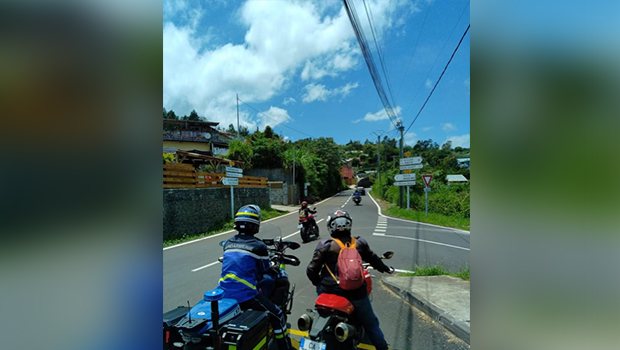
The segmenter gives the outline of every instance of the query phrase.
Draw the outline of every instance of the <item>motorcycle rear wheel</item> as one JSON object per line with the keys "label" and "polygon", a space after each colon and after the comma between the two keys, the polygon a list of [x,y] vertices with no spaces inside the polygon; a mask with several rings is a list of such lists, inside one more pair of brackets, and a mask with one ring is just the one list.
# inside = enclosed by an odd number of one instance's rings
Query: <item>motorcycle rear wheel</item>
{"label": "motorcycle rear wheel", "polygon": [[303,243],[307,243],[309,240],[309,236],[305,227],[301,227],[303,228],[300,231],[300,235],[302,239]]}

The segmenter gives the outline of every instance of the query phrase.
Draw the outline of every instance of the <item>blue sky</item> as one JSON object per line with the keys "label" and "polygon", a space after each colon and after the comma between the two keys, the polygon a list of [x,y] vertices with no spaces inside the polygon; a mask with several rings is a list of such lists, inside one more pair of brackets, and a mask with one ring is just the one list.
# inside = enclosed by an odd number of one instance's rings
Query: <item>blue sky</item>
{"label": "blue sky", "polygon": [[[292,140],[308,137],[333,137],[336,142],[343,144],[351,140],[377,140],[372,131],[394,137],[398,133],[384,111],[341,0],[292,1],[276,0],[225,1],[221,0],[201,1],[164,0],[163,21],[164,67],[164,107],[179,114],[188,114],[193,109],[209,120],[219,122],[225,127],[236,122],[236,95],[262,114],[240,103],[240,123],[254,130],[271,124],[275,131]],[[407,129],[427,97],[469,23],[469,2],[460,0],[365,0],[370,8],[394,98],[392,103]],[[470,46],[468,33],[425,109],[406,135],[405,142],[412,145],[418,140],[431,138],[440,145],[450,139],[455,146],[470,147]],[[370,48],[376,50],[363,4],[361,0],[354,3]],[[381,72],[379,60],[374,51],[377,68]]]}

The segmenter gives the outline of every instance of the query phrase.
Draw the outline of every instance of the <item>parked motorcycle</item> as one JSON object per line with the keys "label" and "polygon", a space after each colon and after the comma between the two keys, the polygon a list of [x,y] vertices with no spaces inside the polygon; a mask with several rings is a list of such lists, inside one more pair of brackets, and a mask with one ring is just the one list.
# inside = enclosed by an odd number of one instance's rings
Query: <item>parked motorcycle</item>
{"label": "parked motorcycle", "polygon": [[[226,298],[222,289],[215,289],[205,292],[203,300],[190,308],[181,306],[164,314],[164,349],[203,350],[246,349],[278,349],[268,318],[267,312],[251,310],[242,311],[238,303],[233,299]],[[257,289],[280,307],[286,318],[291,312],[295,288],[295,284],[290,285],[286,271],[286,265],[300,266],[300,261],[296,256],[284,254],[287,249],[297,250],[301,244],[289,240],[283,241],[280,234],[279,238],[261,239],[267,246],[272,268],[258,284]],[[218,261],[223,262],[223,258],[219,257]],[[219,243],[223,247],[226,241]]]}
{"label": "parked motorcycle", "polygon": [[[358,321],[353,315],[354,307],[346,298],[332,294],[323,293],[318,296],[315,302],[315,311],[307,309],[308,313],[301,315],[298,321],[298,328],[303,331],[309,331],[309,337],[301,339],[299,350],[306,350],[357,349],[357,345],[365,339],[365,331]],[[363,265],[367,291],[370,298],[372,290],[372,281],[371,276],[368,270],[371,264],[365,263]],[[381,256],[382,259],[392,259],[394,252],[388,251]]]}
{"label": "parked motorcycle", "polygon": [[[316,226],[315,216],[309,213],[307,218],[299,218],[298,228],[300,231],[300,235],[304,243],[307,243],[310,239],[311,236],[319,237],[319,229],[317,224]],[[316,207],[312,209],[316,212]],[[313,218],[315,220],[309,220]]]}

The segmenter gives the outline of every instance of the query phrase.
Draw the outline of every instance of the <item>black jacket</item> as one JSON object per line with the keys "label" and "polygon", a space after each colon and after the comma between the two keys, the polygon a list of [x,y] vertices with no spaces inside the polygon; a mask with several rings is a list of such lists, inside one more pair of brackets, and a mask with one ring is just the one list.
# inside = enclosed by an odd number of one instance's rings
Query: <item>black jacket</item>
{"label": "black jacket", "polygon": [[[337,275],[337,263],[340,246],[330,238],[320,242],[315,249],[313,257],[306,270],[307,275],[314,286],[318,285],[323,292],[342,296],[348,299],[356,300],[361,299],[367,296],[366,287],[366,283],[361,287],[355,290],[344,290],[339,287],[337,283],[324,266],[325,263],[333,273]],[[389,272],[390,268],[381,261],[383,260],[371,250],[368,244],[363,238],[356,237],[356,248],[360,254],[364,262],[370,263],[375,269],[381,272]],[[351,236],[339,238],[344,244],[351,241]]]}

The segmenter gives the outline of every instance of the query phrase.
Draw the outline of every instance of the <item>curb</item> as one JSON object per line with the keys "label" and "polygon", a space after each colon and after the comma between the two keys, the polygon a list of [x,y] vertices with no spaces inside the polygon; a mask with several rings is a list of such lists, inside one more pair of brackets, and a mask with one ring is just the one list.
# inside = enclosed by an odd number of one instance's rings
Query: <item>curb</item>
{"label": "curb", "polygon": [[402,288],[382,279],[382,283],[388,288],[405,300],[410,304],[426,313],[430,317],[439,323],[459,338],[469,344],[470,344],[470,325],[465,322],[456,319],[434,304],[421,296],[408,290]]}
{"label": "curb", "polygon": [[378,215],[387,218],[400,221],[416,223],[417,224],[430,226],[435,227],[452,230],[462,234],[470,235],[470,231],[468,231],[451,227],[437,225],[411,220],[399,218],[394,217],[386,215],[382,213],[381,206],[375,201],[369,190],[368,195],[377,207],[377,209]]}

